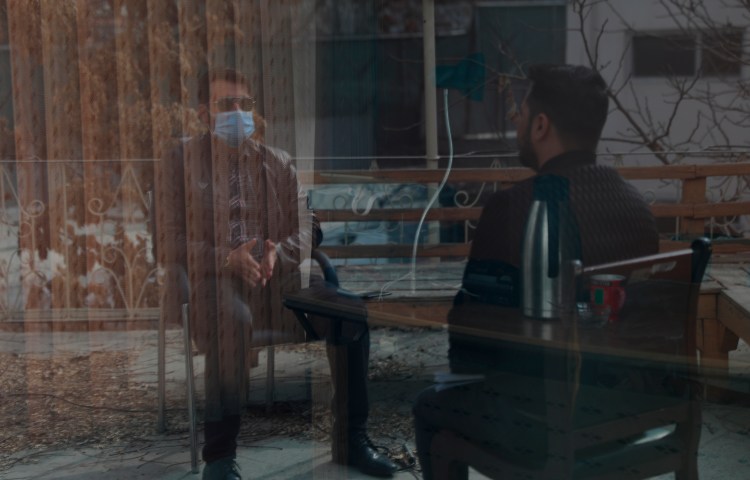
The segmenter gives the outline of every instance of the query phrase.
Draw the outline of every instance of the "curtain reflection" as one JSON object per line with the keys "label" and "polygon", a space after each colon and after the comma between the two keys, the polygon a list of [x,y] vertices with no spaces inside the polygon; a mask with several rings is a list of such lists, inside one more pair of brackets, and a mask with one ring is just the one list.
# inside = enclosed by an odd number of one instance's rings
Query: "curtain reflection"
{"label": "curtain reflection", "polygon": [[[194,1],[171,2],[114,0],[90,1],[3,1],[3,24],[1,42],[9,46],[6,60],[1,143],[2,157],[3,224],[8,240],[17,242],[18,253],[3,257],[5,292],[2,314],[8,316],[41,309],[117,308],[127,311],[159,307],[152,239],[147,225],[151,218],[154,163],[182,140],[205,131],[206,127],[197,116],[199,73],[217,65],[235,69],[247,75],[256,92],[259,112],[268,119],[267,143],[303,158],[313,158],[315,124],[314,1],[256,2]],[[298,168],[311,169],[311,160],[301,160]]]}
{"label": "curtain reflection", "polygon": [[[199,116],[202,74],[216,68],[233,68],[249,78],[259,114],[266,118],[265,143],[295,156],[297,169],[312,170],[315,144],[315,100],[316,2],[311,0],[254,1],[196,0],[0,0],[0,242],[0,318],[10,341],[2,353],[27,361],[5,370],[17,381],[2,382],[15,396],[2,413],[15,419],[25,441],[54,442],[64,430],[79,438],[98,437],[96,429],[117,424],[99,419],[100,407],[111,417],[133,415],[129,421],[153,428],[155,408],[154,369],[144,379],[128,369],[137,363],[144,346],[155,346],[157,320],[161,317],[169,324],[181,324],[179,306],[162,301],[160,265],[174,245],[158,243],[154,182],[158,163],[185,140],[207,133],[207,124]],[[301,330],[291,314],[281,315],[280,293],[275,294],[273,316],[258,327],[286,332],[286,340],[301,340]],[[257,337],[256,346],[278,341],[269,335]]]}

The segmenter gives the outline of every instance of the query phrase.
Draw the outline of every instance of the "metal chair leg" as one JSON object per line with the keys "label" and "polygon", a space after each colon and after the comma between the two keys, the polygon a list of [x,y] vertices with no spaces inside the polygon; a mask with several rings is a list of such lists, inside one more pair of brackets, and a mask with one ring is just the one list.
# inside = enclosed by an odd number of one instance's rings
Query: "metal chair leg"
{"label": "metal chair leg", "polygon": [[273,344],[266,347],[267,355],[266,387],[266,397],[265,401],[266,405],[266,412],[269,413],[272,409],[275,394],[274,390],[275,386],[275,380],[274,376],[275,372],[275,350]]}
{"label": "metal chair leg", "polygon": [[164,317],[160,314],[158,324],[157,353],[157,424],[156,428],[158,433],[164,433],[166,430],[166,409],[165,405],[166,401],[165,372],[166,329]]}
{"label": "metal chair leg", "polygon": [[197,450],[198,440],[197,436],[194,387],[193,361],[189,319],[189,305],[186,303],[182,305],[182,316],[184,336],[184,346],[185,360],[188,412],[191,461],[191,472],[196,475],[199,471],[198,466],[198,454]]}

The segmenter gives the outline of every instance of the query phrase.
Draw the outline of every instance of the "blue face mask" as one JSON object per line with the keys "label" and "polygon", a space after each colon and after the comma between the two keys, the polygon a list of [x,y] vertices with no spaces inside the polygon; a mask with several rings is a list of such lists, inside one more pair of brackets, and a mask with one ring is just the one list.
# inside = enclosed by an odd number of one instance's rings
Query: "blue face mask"
{"label": "blue face mask", "polygon": [[215,135],[233,148],[239,147],[240,143],[253,134],[255,128],[252,111],[233,110],[231,111],[218,113],[215,115],[214,128]]}

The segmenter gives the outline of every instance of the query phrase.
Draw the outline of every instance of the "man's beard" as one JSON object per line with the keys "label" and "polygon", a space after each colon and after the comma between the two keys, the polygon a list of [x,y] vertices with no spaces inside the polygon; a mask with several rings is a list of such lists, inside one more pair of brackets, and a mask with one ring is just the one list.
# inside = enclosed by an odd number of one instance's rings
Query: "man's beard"
{"label": "man's beard", "polygon": [[519,162],[524,166],[536,170],[538,167],[538,160],[537,156],[533,150],[530,139],[531,135],[531,124],[530,120],[526,126],[526,132],[522,139],[518,144],[519,150]]}

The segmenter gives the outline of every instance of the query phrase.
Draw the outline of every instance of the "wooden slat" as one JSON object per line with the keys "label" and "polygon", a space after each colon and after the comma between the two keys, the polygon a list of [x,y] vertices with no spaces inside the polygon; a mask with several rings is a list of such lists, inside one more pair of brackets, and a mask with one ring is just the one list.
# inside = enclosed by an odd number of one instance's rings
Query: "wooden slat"
{"label": "wooden slat", "polygon": [[[7,9],[9,39],[12,46],[10,53],[12,80],[13,117],[17,165],[16,176],[19,207],[19,223],[24,231],[18,238],[22,261],[27,272],[50,276],[50,272],[46,272],[42,259],[46,258],[49,245],[49,224],[48,211],[38,205],[47,205],[47,179],[46,164],[38,160],[47,158],[46,138],[44,85],[40,13],[39,2],[27,1],[8,2]],[[30,309],[38,308],[45,303],[43,287],[36,282],[25,281],[20,278],[16,281],[24,290],[25,308]]]}
{"label": "wooden slat", "polygon": [[702,320],[715,318],[717,311],[717,298],[720,291],[715,291],[705,292],[705,294],[701,288],[701,293],[699,298],[697,319],[698,318]]}
{"label": "wooden slat", "polygon": [[152,158],[161,159],[174,148],[174,139],[182,137],[182,117],[177,106],[181,103],[179,59],[179,41],[178,32],[171,26],[178,25],[177,6],[174,2],[163,2],[156,0],[148,0],[148,33],[149,41],[148,48],[150,75],[152,142]]}
{"label": "wooden slat", "polygon": [[[746,214],[750,211],[750,202],[733,202],[716,204],[705,203],[699,204],[654,204],[650,207],[654,216],[658,218],[685,217],[694,217],[700,220],[714,216],[728,216]],[[322,222],[365,221],[418,221],[421,217],[423,209],[419,208],[405,209],[373,209],[365,215],[355,213],[350,210],[337,210],[331,209],[315,210]],[[478,220],[481,214],[482,207],[472,207],[470,208],[432,208],[428,214],[425,220],[438,221],[453,221]]]}
{"label": "wooden slat", "polygon": [[668,217],[689,216],[693,215],[694,209],[692,205],[674,204],[653,204],[651,207],[652,214],[656,217],[661,218]]}
{"label": "wooden slat", "polygon": [[[296,156],[298,141],[310,147],[310,128],[301,121],[309,111],[305,105],[312,95],[302,95],[301,86],[295,80],[310,75],[301,73],[294,60],[300,53],[293,44],[293,12],[295,8],[305,10],[294,1],[262,0],[258,2],[247,2],[258,9],[254,17],[256,24],[240,27],[239,32],[256,31],[256,47],[262,67],[263,98],[259,98],[263,115],[267,121],[265,143],[281,149]],[[291,338],[302,340],[306,334],[292,312],[283,307],[282,287],[268,289],[265,299],[265,307],[268,313],[264,318],[254,318],[253,329],[272,331],[280,338]],[[289,210],[288,198],[274,199],[269,196],[265,199],[270,206],[273,201],[285,208],[284,221],[302,223],[299,219],[289,217],[297,213]],[[280,262],[278,278],[289,278],[293,276],[291,262]],[[277,222],[268,217],[269,229],[275,228],[271,225]],[[311,151],[299,152],[310,156]],[[268,229],[267,234],[273,235]]]}
{"label": "wooden slat", "polygon": [[723,202],[719,203],[703,203],[693,205],[693,216],[697,218],[705,218],[725,216],[746,215],[750,213],[750,202]]}
{"label": "wooden slat", "polygon": [[[391,245],[354,245],[322,246],[318,248],[332,258],[407,258],[412,256],[412,246],[404,244],[393,244]],[[451,243],[449,244],[441,244],[420,246],[417,251],[417,257],[464,257],[468,255],[471,247],[470,243]],[[715,254],[733,254],[739,252],[750,252],[750,244],[745,244],[733,242],[714,243],[712,247]],[[683,249],[690,245],[687,241],[660,240],[660,251],[665,252]]]}
{"label": "wooden slat", "polygon": [[122,172],[120,194],[124,215],[118,229],[117,237],[122,246],[127,262],[123,269],[123,301],[128,308],[137,308],[142,300],[143,286],[149,284],[148,279],[154,267],[140,242],[147,242],[144,232],[133,239],[130,232],[137,232],[142,226],[141,219],[149,217],[149,203],[142,188],[147,185],[153,185],[153,163],[141,160],[151,157],[153,151],[150,82],[150,72],[148,36],[140,34],[147,21],[147,3],[140,0],[115,0],[114,16],[115,40],[117,51],[116,57],[120,144],[120,161]]}
{"label": "wooden slat", "polygon": [[746,287],[734,287],[723,291],[719,296],[717,311],[717,317],[722,324],[745,341],[750,341],[750,288]]}
{"label": "wooden slat", "polygon": [[[346,170],[306,172],[300,172],[299,175],[303,183],[319,185],[329,184],[376,183],[403,183],[407,184],[438,183],[442,180],[445,174],[445,170],[407,169],[386,169],[382,170]],[[507,168],[501,169],[488,168],[484,169],[455,169],[450,173],[449,182],[490,182],[515,183],[530,177],[534,174],[532,170],[524,168]]]}
{"label": "wooden slat", "polygon": [[[681,203],[685,205],[704,203],[706,198],[706,177],[699,177],[701,178],[687,179],[683,181]],[[680,223],[680,233],[690,235],[699,235],[704,233],[705,223],[702,219],[697,219],[691,216],[683,216]]]}
{"label": "wooden slat", "polygon": [[727,176],[750,175],[750,163],[740,163],[735,162],[731,163],[716,164],[702,165],[696,165],[695,168],[697,176]]}
{"label": "wooden slat", "polygon": [[259,7],[261,34],[260,41],[262,45],[261,51],[262,59],[263,85],[262,111],[267,122],[266,143],[285,150],[292,155],[296,155],[295,128],[295,94],[293,82],[294,77],[293,52],[291,37],[291,2],[262,0]]}
{"label": "wooden slat", "polygon": [[[318,248],[333,259],[342,258],[406,258],[411,257],[413,246],[402,244],[394,244],[392,245],[357,245],[335,246],[322,246]],[[450,256],[463,257],[468,255],[470,248],[470,244],[464,243],[459,244],[441,244],[420,246],[417,251],[418,257],[446,257]]]}
{"label": "wooden slat", "polygon": [[[422,215],[423,209],[411,208],[413,209],[382,209],[372,210],[365,215],[361,215],[348,210],[316,210],[316,214],[320,221],[326,222],[359,221],[419,221]],[[429,211],[426,220],[431,221],[451,221],[458,222],[468,220],[478,220],[481,214],[482,207],[473,207],[471,208],[434,208]]]}
{"label": "wooden slat", "polygon": [[[76,4],[78,49],[79,55],[82,149],[84,162],[84,187],[86,210],[86,225],[97,226],[86,236],[87,256],[87,275],[91,278],[97,273],[99,282],[88,282],[87,290],[88,307],[101,307],[114,300],[116,307],[122,307],[121,298],[116,292],[110,299],[115,280],[107,277],[104,266],[118,278],[123,278],[124,265],[122,256],[106,255],[108,248],[115,249],[119,247],[112,238],[103,234],[106,227],[115,227],[113,214],[122,219],[122,205],[114,202],[116,192],[112,187],[112,180],[121,178],[117,79],[117,63],[115,58],[114,19],[110,3],[104,0],[77,0]],[[92,319],[91,331],[100,329],[97,320]]]}
{"label": "wooden slat", "polygon": [[[441,181],[445,173],[443,169],[434,170],[416,169],[385,169],[383,170],[365,170],[307,171],[300,172],[300,178],[307,184],[323,185],[328,184],[374,183],[435,183]],[[625,179],[634,180],[676,179],[680,180],[702,178],[712,176],[750,175],[750,163],[726,163],[724,164],[698,165],[677,165],[642,167],[618,167],[618,171]],[[533,176],[533,171],[526,168],[510,167],[512,168],[457,168],[450,173],[449,182],[491,182],[514,183]]]}
{"label": "wooden slat", "polygon": [[[155,265],[148,261],[152,258],[143,248],[141,242],[147,242],[146,231],[142,230],[142,219],[149,217],[149,203],[141,187],[153,184],[153,163],[140,160],[152,157],[153,149],[150,83],[149,37],[140,33],[147,22],[147,3],[140,0],[114,0],[114,21],[117,67],[117,82],[121,165],[122,171],[120,194],[124,214],[117,232],[117,238],[127,259],[123,272],[122,285],[123,301],[127,308],[137,308],[143,299],[143,287],[150,285],[151,297],[158,305],[158,297],[154,283],[148,281]],[[140,340],[128,336],[128,347],[136,349]],[[136,366],[136,357],[130,357],[128,361],[132,368]],[[128,380],[133,386],[139,380],[130,374]],[[139,328],[137,323],[127,323],[127,328]],[[135,238],[129,232],[140,232]]]}
{"label": "wooden slat", "polygon": [[[714,242],[712,245],[713,255],[724,254],[733,254],[743,252],[750,252],[750,243],[739,241],[728,241],[726,242]],[[660,240],[660,251],[664,252],[686,248],[688,246],[688,242],[684,241],[666,240]]]}
{"label": "wooden slat", "polygon": [[[418,327],[441,328],[447,323],[448,314],[452,305],[453,295],[441,297],[426,301],[416,301],[406,298],[397,298],[389,301],[390,296],[381,301],[372,301],[367,303],[368,315],[368,321],[376,325],[380,324],[379,319],[391,316],[399,316],[403,322],[398,326],[413,325]],[[423,320],[430,319],[429,323]]]}
{"label": "wooden slat", "polygon": [[[86,235],[86,261],[87,277],[99,281],[89,281],[86,286],[86,301],[88,307],[98,308],[108,306],[112,300],[109,295],[115,296],[113,304],[122,308],[121,302],[114,291],[116,279],[123,278],[123,259],[106,253],[108,248],[118,249],[113,237],[104,235],[105,228],[116,227],[112,215],[122,218],[122,207],[113,203],[115,191],[112,187],[112,179],[121,179],[119,140],[117,76],[112,5],[106,0],[76,0],[76,22],[77,44],[79,59],[82,157],[86,160],[83,165],[83,190],[85,210],[85,225],[93,226]],[[89,317],[90,349],[87,368],[90,376],[90,386],[92,390],[101,388],[111,380],[104,376],[103,362],[107,361],[102,355],[94,353],[93,344],[96,340],[93,334],[103,328],[102,320],[94,315]],[[91,422],[87,416],[82,420]]]}
{"label": "wooden slat", "polygon": [[[62,1],[46,0],[39,3],[42,20],[42,41],[44,64],[44,93],[46,101],[45,115],[47,150],[49,161],[46,165],[49,196],[47,200],[49,211],[50,248],[63,256],[65,268],[61,269],[52,277],[50,305],[51,309],[34,312],[25,312],[27,328],[40,332],[52,331],[51,354],[52,358],[63,356],[70,347],[68,333],[75,330],[87,330],[89,326],[88,309],[82,309],[85,313],[79,317],[82,321],[75,323],[61,321],[39,322],[35,314],[50,315],[84,306],[86,282],[81,281],[87,274],[85,236],[74,233],[76,227],[85,225],[85,205],[83,186],[80,176],[82,170],[81,107],[79,81],[80,71],[79,66],[75,2],[68,0]],[[54,381],[46,387],[49,393],[64,397],[66,386]]]}
{"label": "wooden slat", "polygon": [[75,24],[75,6],[71,1],[57,2],[48,0],[40,3],[43,29],[42,33],[45,79],[45,98],[50,99],[46,110],[48,155],[51,160],[68,160],[70,162],[47,164],[49,196],[50,228],[50,247],[64,256],[66,268],[52,279],[51,308],[71,308],[80,307],[85,296],[81,279],[86,276],[85,238],[80,235],[71,235],[70,225],[85,225],[85,211],[82,184],[76,174],[82,169],[81,118],[77,38]]}
{"label": "wooden slat", "polygon": [[[42,52],[40,12],[39,2],[20,1],[8,2],[7,13],[12,79],[13,118],[15,134],[16,167],[20,231],[18,244],[21,260],[28,273],[47,275],[40,260],[46,257],[49,244],[47,212],[36,205],[46,205],[46,164],[35,160],[47,158],[45,132],[45,105],[43,93]],[[25,423],[28,436],[38,436],[55,421],[50,404],[37,394],[51,392],[49,383],[38,373],[24,367],[20,387],[30,393],[19,410],[13,413],[16,421]],[[11,280],[11,284],[20,285],[24,292],[23,316],[30,310],[44,308],[45,298],[43,287],[39,282],[24,281],[23,274]],[[24,321],[24,335],[19,339],[26,353],[49,360],[53,355],[44,346],[45,338]]]}
{"label": "wooden slat", "polygon": [[666,166],[632,167],[621,167],[616,169],[623,178],[630,180],[659,179],[689,179],[697,177],[695,165],[670,165]]}
{"label": "wooden slat", "polygon": [[723,216],[746,215],[750,210],[750,202],[729,202],[725,203],[678,204],[655,204],[651,205],[651,210],[654,216],[659,218],[672,217],[693,217],[696,219],[703,219],[712,217]]}

